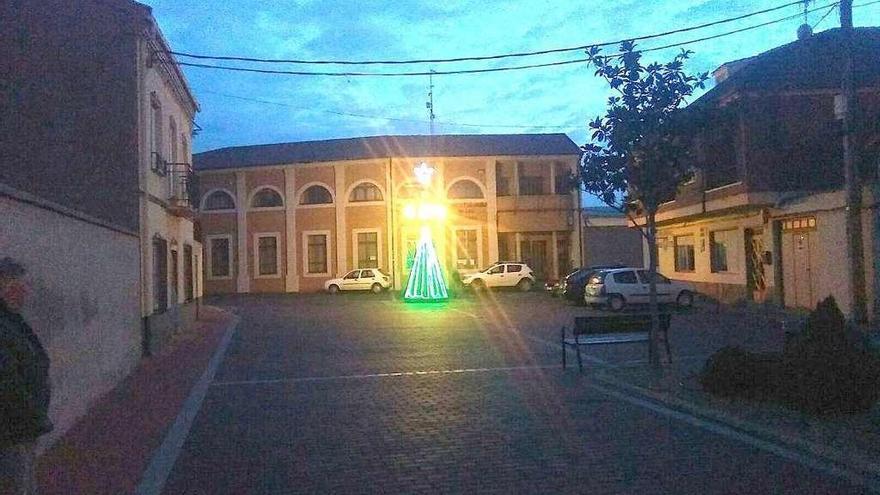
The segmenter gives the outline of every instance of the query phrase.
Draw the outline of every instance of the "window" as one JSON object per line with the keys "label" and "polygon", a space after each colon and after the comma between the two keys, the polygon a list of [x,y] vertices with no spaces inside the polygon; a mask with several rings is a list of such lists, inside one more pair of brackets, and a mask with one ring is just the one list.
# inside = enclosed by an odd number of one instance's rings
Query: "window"
{"label": "window", "polygon": [[193,271],[193,259],[192,246],[188,245],[184,245],[183,265],[184,271],[184,296],[186,302],[193,300],[194,296]]}
{"label": "window", "polygon": [[175,305],[178,304],[178,297],[179,277],[178,273],[179,267],[178,249],[173,249],[170,251],[171,255],[170,276],[170,298],[171,304]]}
{"label": "window", "polygon": [[535,177],[525,176],[520,176],[520,195],[540,195],[544,194],[543,187],[543,179],[539,176]]}
{"label": "window", "polygon": [[162,138],[163,132],[163,125],[161,104],[158,97],[154,91],[150,93],[151,104],[150,148],[151,154],[150,162],[151,170],[157,174],[163,176],[167,174],[167,166],[162,149],[163,142]]}
{"label": "window", "polygon": [[310,234],[306,236],[307,242],[307,274],[325,274],[329,273],[328,262],[328,234]]}
{"label": "window", "polygon": [[484,197],[483,193],[479,185],[473,181],[468,179],[460,180],[452,184],[449,189],[447,196],[451,199],[483,199]]}
{"label": "window", "polygon": [[488,274],[499,274],[504,273],[504,265],[499,265],[490,269],[487,273]]}
{"label": "window", "polygon": [[356,239],[358,267],[374,268],[378,268],[379,264],[378,239],[378,232],[360,232],[356,234]]}
{"label": "window", "polygon": [[278,247],[280,234],[272,233],[274,234],[255,234],[256,244],[255,248],[256,262],[256,270],[257,276],[270,276],[279,275],[279,254]]}
{"label": "window", "polygon": [[235,203],[232,195],[225,191],[219,190],[210,193],[204,200],[203,209],[207,211],[214,211],[235,210]]}
{"label": "window", "polygon": [[358,185],[351,192],[349,199],[350,202],[363,202],[382,201],[383,199],[382,194],[378,187],[374,184],[365,182]]}
{"label": "window", "polygon": [[214,278],[219,279],[231,277],[231,236],[220,236],[216,237],[208,237],[209,274],[209,278]]}
{"label": "window", "polygon": [[[641,284],[649,284],[651,279],[650,274],[647,270],[640,270],[637,272]],[[670,280],[661,274],[657,273],[655,279],[657,284],[671,284]]]}
{"label": "window", "polygon": [[332,204],[333,202],[332,196],[328,189],[320,185],[312,185],[303,192],[300,204],[305,205]]}
{"label": "window", "polygon": [[692,235],[686,236],[677,236],[674,238],[675,252],[675,271],[680,272],[691,272],[695,270],[694,253],[694,239]]}
{"label": "window", "polygon": [[167,308],[167,266],[168,262],[167,257],[167,244],[165,240],[160,238],[154,238],[152,243],[153,253],[153,308],[154,312],[164,312]]}
{"label": "window", "polygon": [[510,273],[516,273],[522,271],[522,266],[520,265],[507,265],[507,272]]}
{"label": "window", "polygon": [[614,282],[621,284],[637,284],[637,277],[635,272],[631,271],[625,271],[623,272],[617,272],[613,274]]}
{"label": "window", "polygon": [[177,126],[175,120],[173,116],[169,116],[169,121],[170,151],[169,155],[171,163],[176,163],[178,158],[177,141]]}
{"label": "window", "polygon": [[570,170],[563,164],[559,163],[554,163],[555,181],[554,190],[557,195],[566,195],[572,192],[573,183]]}
{"label": "window", "polygon": [[359,278],[373,278],[374,276],[374,274],[372,270],[362,270],[362,271]]}
{"label": "window", "polygon": [[457,230],[455,234],[456,244],[456,266],[460,269],[474,269],[478,267],[478,258],[477,231],[474,229]]}
{"label": "window", "polygon": [[710,239],[710,263],[712,272],[726,272],[730,271],[729,257],[737,230],[726,230],[724,231],[716,231],[710,232],[709,241]]}
{"label": "window", "polygon": [[251,208],[264,208],[283,207],[283,200],[281,195],[276,191],[270,188],[262,188],[256,192],[253,196],[251,203]]}
{"label": "window", "polygon": [[361,270],[353,270],[347,274],[342,278],[345,280],[355,280],[359,277],[360,271]]}

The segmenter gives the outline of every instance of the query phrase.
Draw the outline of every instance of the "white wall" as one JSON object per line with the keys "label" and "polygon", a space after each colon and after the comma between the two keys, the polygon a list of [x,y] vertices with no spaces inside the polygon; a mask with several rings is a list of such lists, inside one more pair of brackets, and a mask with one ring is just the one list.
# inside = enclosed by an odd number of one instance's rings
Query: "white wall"
{"label": "white wall", "polygon": [[110,390],[133,369],[141,355],[139,295],[139,258],[138,239],[134,236],[0,194],[0,257],[10,256],[25,265],[28,271],[26,282],[31,286],[31,295],[22,313],[46,347],[51,361],[50,370],[52,393],[50,415],[56,430],[44,440],[43,445],[50,443],[70,427],[98,397]]}

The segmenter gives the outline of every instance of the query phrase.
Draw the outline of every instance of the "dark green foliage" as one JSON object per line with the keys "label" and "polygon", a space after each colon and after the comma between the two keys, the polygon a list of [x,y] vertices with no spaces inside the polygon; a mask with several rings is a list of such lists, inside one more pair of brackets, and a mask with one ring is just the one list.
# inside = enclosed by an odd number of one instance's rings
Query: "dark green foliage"
{"label": "dark green foliage", "polygon": [[709,358],[700,377],[700,382],[704,389],[712,394],[724,397],[740,397],[758,399],[767,399],[772,397],[777,387],[777,378],[779,374],[780,356],[776,354],[759,354],[751,353],[737,347],[724,347]]}
{"label": "dark green foliage", "polygon": [[832,297],[819,303],[806,322],[803,333],[787,343],[783,353],[758,355],[736,348],[723,348],[708,360],[700,378],[701,383],[706,391],[719,396],[764,399],[773,400],[812,414],[822,415],[866,411],[880,398],[880,359],[847,339],[845,319]]}

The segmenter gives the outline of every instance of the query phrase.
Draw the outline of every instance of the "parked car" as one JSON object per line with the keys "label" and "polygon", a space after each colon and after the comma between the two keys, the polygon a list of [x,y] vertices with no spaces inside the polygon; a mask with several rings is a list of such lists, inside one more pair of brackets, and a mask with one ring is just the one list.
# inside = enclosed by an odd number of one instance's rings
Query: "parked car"
{"label": "parked car", "polygon": [[613,265],[597,265],[588,267],[580,268],[567,275],[563,280],[561,290],[563,296],[570,301],[580,304],[584,304],[584,290],[587,283],[591,276],[600,270],[605,269],[625,268],[625,266],[618,264]]}
{"label": "parked car", "polygon": [[[628,304],[647,304],[649,300],[649,273],[646,269],[626,268],[601,270],[592,274],[585,287],[584,303],[594,306],[605,306],[614,311],[620,311]],[[673,281],[658,273],[656,281],[658,302],[662,304],[676,303],[679,307],[690,307],[693,303],[695,290],[687,282]]]}
{"label": "parked car", "polygon": [[329,280],[325,282],[324,287],[327,292],[334,294],[342,290],[346,291],[353,290],[369,290],[374,293],[379,293],[387,289],[391,286],[391,278],[380,269],[376,268],[361,268],[352,270],[342,277]]}
{"label": "parked car", "polygon": [[535,280],[532,270],[527,264],[520,262],[497,262],[482,270],[462,275],[461,281],[464,286],[479,290],[488,288],[511,287],[515,287],[522,291],[530,291],[535,282]]}

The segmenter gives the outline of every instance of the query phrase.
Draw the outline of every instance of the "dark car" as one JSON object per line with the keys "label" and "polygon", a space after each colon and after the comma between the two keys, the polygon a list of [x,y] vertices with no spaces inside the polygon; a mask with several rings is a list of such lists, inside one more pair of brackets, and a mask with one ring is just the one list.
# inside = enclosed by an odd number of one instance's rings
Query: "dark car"
{"label": "dark car", "polygon": [[597,265],[578,269],[566,276],[561,283],[561,289],[563,297],[579,304],[584,304],[584,289],[591,275],[597,271],[605,269],[624,268],[624,265],[618,264],[613,265]]}

